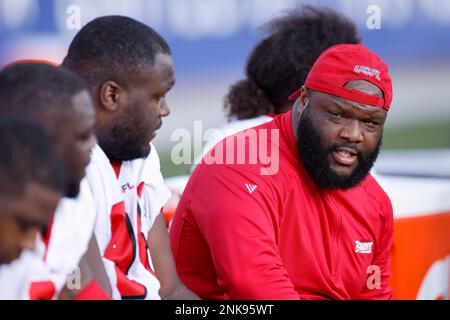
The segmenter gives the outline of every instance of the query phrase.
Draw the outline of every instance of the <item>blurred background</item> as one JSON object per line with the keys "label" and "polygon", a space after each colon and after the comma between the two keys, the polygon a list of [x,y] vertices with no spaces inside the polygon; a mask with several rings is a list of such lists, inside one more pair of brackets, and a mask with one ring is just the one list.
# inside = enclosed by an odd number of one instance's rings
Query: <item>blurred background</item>
{"label": "blurred background", "polygon": [[[364,44],[380,55],[389,66],[394,86],[394,98],[385,128],[384,142],[380,158],[376,165],[379,181],[391,197],[396,220],[392,264],[392,284],[399,299],[449,299],[450,251],[450,0],[323,0],[311,1],[289,0],[61,0],[0,0],[0,67],[12,61],[20,59],[42,59],[61,62],[73,37],[82,26],[98,16],[116,14],[133,17],[153,27],[167,40],[172,48],[177,75],[177,84],[167,97],[172,110],[154,142],[161,157],[162,171],[166,178],[187,174],[191,164],[176,165],[171,161],[170,152],[179,140],[171,138],[175,129],[185,129],[192,133],[195,121],[202,121],[202,130],[221,127],[226,121],[223,105],[223,99],[230,85],[243,77],[246,59],[255,43],[265,36],[257,30],[259,26],[286,10],[305,3],[330,7],[344,14],[356,23]],[[379,8],[380,25],[373,29],[368,21],[374,13]],[[176,180],[173,184],[182,192],[185,181]]]}
{"label": "blurred background", "polygon": [[[223,99],[230,85],[242,77],[246,59],[252,47],[264,34],[259,33],[257,27],[283,11],[303,3],[307,3],[330,7],[345,14],[356,23],[365,45],[380,54],[389,65],[394,84],[394,98],[385,133],[384,149],[450,148],[450,0],[327,0],[309,1],[287,0],[130,0],[126,1],[96,0],[0,0],[0,66],[13,60],[26,58],[47,59],[57,62],[61,61],[71,40],[81,26],[96,17],[109,14],[121,14],[133,17],[150,25],[167,39],[173,50],[177,76],[177,84],[168,97],[173,113],[166,120],[155,141],[162,159],[163,171],[166,177],[187,173],[189,165],[174,165],[170,160],[170,150],[178,141],[171,141],[171,135],[175,128],[184,128],[192,132],[195,120],[202,120],[203,129],[220,127],[226,120],[223,110]],[[370,5],[380,7],[380,29],[368,29],[367,22],[371,15]]]}

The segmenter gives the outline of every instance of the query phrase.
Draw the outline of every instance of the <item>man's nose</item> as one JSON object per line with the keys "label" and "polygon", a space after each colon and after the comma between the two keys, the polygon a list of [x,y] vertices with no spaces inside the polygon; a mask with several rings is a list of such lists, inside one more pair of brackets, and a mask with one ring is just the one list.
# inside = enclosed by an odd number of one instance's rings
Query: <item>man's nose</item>
{"label": "man's nose", "polygon": [[340,135],[341,138],[353,143],[360,143],[363,141],[364,137],[361,125],[359,121],[355,119],[353,119],[346,122],[346,123],[341,130]]}
{"label": "man's nose", "polygon": [[90,139],[89,137],[89,142],[87,147],[89,152],[90,153],[97,143],[97,138],[95,134],[91,134]]}
{"label": "man's nose", "polygon": [[171,114],[170,113],[171,111],[166,99],[164,99],[161,106],[160,112],[160,116],[162,117],[166,117]]}

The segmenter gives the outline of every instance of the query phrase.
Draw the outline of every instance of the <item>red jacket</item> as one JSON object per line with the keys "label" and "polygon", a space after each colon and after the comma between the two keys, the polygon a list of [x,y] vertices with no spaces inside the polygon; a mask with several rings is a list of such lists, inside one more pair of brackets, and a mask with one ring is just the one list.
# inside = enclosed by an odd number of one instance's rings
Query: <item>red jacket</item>
{"label": "red jacket", "polygon": [[[292,114],[290,112],[254,129],[257,134],[246,140],[245,149],[248,154],[251,143],[258,142],[260,146],[279,145],[279,171],[273,175],[261,175],[261,159],[255,164],[202,164],[197,167],[188,184],[177,209],[170,232],[170,236],[178,273],[184,283],[201,297],[207,299],[392,299],[392,291],[388,286],[390,271],[389,257],[393,233],[393,216],[390,200],[372,176],[368,176],[360,185],[347,191],[330,191],[318,190],[299,160],[292,128]],[[279,128],[279,142],[271,138],[270,131]],[[219,154],[220,142],[212,153]],[[233,136],[246,135],[251,136],[247,131]],[[244,146],[235,141],[234,148]],[[270,133],[265,136],[261,133],[265,130]]]}

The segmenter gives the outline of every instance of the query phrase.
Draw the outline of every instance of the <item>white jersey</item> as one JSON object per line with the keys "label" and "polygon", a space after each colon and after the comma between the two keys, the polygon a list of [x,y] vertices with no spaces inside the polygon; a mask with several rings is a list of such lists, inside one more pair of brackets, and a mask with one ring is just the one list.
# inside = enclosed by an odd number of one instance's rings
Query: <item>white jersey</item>
{"label": "white jersey", "polygon": [[86,178],[81,181],[79,196],[75,199],[64,198],[59,204],[51,227],[49,240],[46,244],[46,251],[44,256],[45,262],[51,272],[59,272],[68,276],[73,273],[78,266],[81,259],[88,249],[89,243],[94,232],[94,228],[96,220],[96,213],[93,204],[94,204],[87,179]]}
{"label": "white jersey", "polygon": [[12,299],[54,299],[58,297],[68,278],[76,269],[82,257],[88,249],[89,242],[94,232],[94,225],[96,218],[88,182],[84,179],[80,186],[80,195],[75,199],[64,198],[59,203],[52,223],[47,231],[46,240],[39,236],[36,240],[36,248],[34,252],[24,250],[19,258],[9,265],[0,267],[0,297],[8,297]]}
{"label": "white jersey", "polygon": [[48,268],[38,252],[32,252],[25,249],[19,258],[11,263],[0,267],[0,300],[49,300],[58,297],[58,288],[61,288],[65,283],[65,277],[60,274],[50,272]]}
{"label": "white jersey", "polygon": [[147,244],[147,236],[152,227],[156,217],[160,214],[162,208],[169,198],[170,193],[163,180],[160,170],[159,158],[153,145],[147,158],[126,161],[113,166],[101,148],[97,145],[92,152],[91,163],[87,170],[87,176],[93,197],[97,215],[95,232],[100,251],[103,257],[106,271],[110,279],[113,290],[113,299],[161,299],[158,293],[160,284],[154,272]]}

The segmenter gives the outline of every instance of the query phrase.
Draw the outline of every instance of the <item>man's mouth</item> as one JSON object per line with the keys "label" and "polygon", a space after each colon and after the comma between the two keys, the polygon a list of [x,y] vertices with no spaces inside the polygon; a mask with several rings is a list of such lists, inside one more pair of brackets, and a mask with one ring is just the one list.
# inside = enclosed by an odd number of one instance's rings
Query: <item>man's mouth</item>
{"label": "man's mouth", "polygon": [[159,125],[156,127],[155,128],[152,132],[150,138],[150,140],[152,140],[156,137],[157,133],[156,131],[160,129],[162,126],[162,121],[160,121]]}
{"label": "man's mouth", "polygon": [[357,155],[358,155],[357,151],[353,149],[344,147],[338,147],[332,151],[332,155],[335,162],[341,165],[348,166],[352,166],[356,163],[358,159]]}

